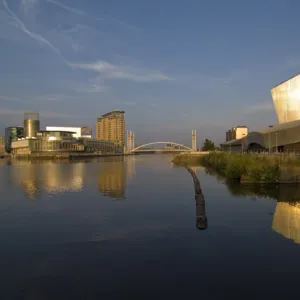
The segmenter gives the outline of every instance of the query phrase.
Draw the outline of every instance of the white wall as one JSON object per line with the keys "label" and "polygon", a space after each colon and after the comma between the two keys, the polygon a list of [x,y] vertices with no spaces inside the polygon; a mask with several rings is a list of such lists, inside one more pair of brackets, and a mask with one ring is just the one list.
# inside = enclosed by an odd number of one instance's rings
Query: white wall
{"label": "white wall", "polygon": [[75,132],[75,134],[73,134],[73,137],[77,138],[81,137],[81,127],[60,127],[50,126],[46,126],[46,130],[49,131],[66,131]]}

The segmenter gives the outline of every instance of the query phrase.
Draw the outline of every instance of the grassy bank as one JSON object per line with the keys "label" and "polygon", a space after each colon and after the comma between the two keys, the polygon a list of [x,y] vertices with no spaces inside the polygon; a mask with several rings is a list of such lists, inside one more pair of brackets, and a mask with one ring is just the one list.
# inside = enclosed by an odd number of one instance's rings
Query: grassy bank
{"label": "grassy bank", "polygon": [[206,155],[194,158],[186,156],[177,157],[172,161],[179,164],[190,164],[191,160],[195,164],[194,160],[198,160],[198,164],[211,168],[220,174],[221,174],[227,179],[236,179],[243,183],[281,183],[300,182],[300,158],[295,156],[281,155],[246,154],[238,154],[222,152],[212,152]]}

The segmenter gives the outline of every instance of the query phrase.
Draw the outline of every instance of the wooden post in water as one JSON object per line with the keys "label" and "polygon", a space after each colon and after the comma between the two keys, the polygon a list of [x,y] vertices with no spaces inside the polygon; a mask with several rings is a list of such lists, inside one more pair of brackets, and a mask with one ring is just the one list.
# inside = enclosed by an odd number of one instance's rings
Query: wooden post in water
{"label": "wooden post in water", "polygon": [[193,179],[194,185],[195,194],[196,206],[196,225],[198,229],[203,230],[207,229],[208,225],[208,223],[205,208],[205,202],[201,187],[200,182],[197,176],[193,170],[190,167],[186,166],[185,167],[187,170],[191,175]]}

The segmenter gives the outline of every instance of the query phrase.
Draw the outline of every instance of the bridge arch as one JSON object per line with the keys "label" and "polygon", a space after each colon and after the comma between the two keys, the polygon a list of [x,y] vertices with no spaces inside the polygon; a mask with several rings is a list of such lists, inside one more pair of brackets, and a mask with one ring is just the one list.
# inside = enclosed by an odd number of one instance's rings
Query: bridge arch
{"label": "bridge arch", "polygon": [[150,145],[163,144],[171,144],[177,146],[179,146],[186,149],[187,150],[191,151],[193,150],[189,147],[182,144],[180,144],[172,142],[152,142],[150,143],[144,144],[137,147],[131,150],[130,151],[130,152],[134,152],[140,149]]}

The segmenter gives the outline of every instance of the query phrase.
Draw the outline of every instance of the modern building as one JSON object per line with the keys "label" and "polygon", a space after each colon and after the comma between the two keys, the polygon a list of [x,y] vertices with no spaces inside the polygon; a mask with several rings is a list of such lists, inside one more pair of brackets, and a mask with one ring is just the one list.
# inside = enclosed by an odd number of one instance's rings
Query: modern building
{"label": "modern building", "polygon": [[266,151],[270,153],[275,152],[293,152],[300,153],[300,74],[299,74],[270,89],[278,121],[278,124],[271,125],[267,127],[251,132],[243,137],[239,134],[234,135],[233,131],[227,131],[226,136],[226,142],[220,144],[222,151],[238,152],[251,151]]}
{"label": "modern building", "polygon": [[118,154],[123,154],[124,152],[124,147],[117,144],[111,141],[100,140],[92,139],[79,139],[78,141],[84,145],[85,147],[85,151],[89,153],[106,154],[113,154],[111,153]]}
{"label": "modern building", "polygon": [[5,152],[5,137],[4,136],[0,136],[0,155],[3,155]]}
{"label": "modern building", "polygon": [[86,126],[84,127],[68,127],[60,126],[62,127],[56,126],[46,126],[46,130],[49,131],[59,131],[74,132],[73,137],[76,138],[92,138],[92,132],[91,128]]}
{"label": "modern building", "polygon": [[14,126],[12,127],[7,127],[5,130],[5,151],[9,153],[11,152],[11,145],[13,141],[24,138],[24,127],[18,126]]}
{"label": "modern building", "polygon": [[237,139],[225,142],[220,145],[222,151],[238,152],[253,151],[283,152],[300,152],[300,120],[296,120],[291,122],[277,124],[273,125],[251,132],[245,137],[241,139]]}
{"label": "modern building", "polygon": [[39,113],[31,112],[26,112],[28,113],[24,113],[24,137],[29,139],[34,138],[36,138],[36,136],[40,129],[40,126]]}
{"label": "modern building", "polygon": [[125,145],[125,126],[124,111],[113,111],[103,115],[97,119],[96,130],[96,139],[98,140],[111,141],[119,145],[124,147]]}
{"label": "modern building", "polygon": [[85,148],[83,144],[77,141],[73,136],[74,132],[58,131],[41,131],[37,133],[36,138],[18,140],[11,142],[11,149],[12,155],[21,156],[26,156],[46,154],[61,153],[80,152],[84,152]]}
{"label": "modern building", "polygon": [[240,139],[248,135],[248,131],[249,131],[247,126],[237,126],[230,129],[226,132],[226,141],[234,140],[236,139]]}
{"label": "modern building", "polygon": [[277,116],[279,123],[284,123],[294,121],[300,119],[300,74],[299,74],[283,82],[276,86],[271,89],[271,93]]}

